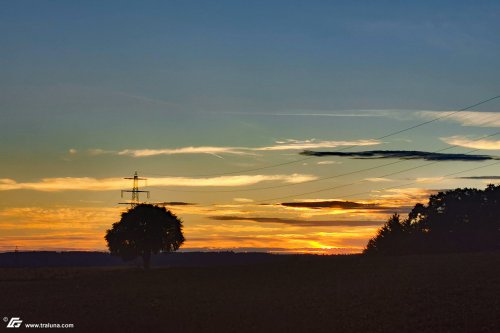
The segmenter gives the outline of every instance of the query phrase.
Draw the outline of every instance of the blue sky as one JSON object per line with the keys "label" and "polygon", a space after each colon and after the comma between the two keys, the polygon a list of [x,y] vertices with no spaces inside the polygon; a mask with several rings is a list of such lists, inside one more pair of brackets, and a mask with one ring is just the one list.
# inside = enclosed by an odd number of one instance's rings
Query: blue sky
{"label": "blue sky", "polygon": [[[313,149],[334,150],[346,143],[357,145],[352,150],[394,149],[432,151],[460,143],[462,148],[448,151],[461,153],[480,148],[479,154],[497,155],[498,138],[477,141],[480,136],[495,132],[500,127],[497,115],[500,104],[497,100],[449,118],[370,145],[361,145],[362,141],[377,138],[499,94],[500,60],[500,4],[495,1],[426,1],[412,2],[378,1],[101,1],[76,2],[56,1],[0,2],[0,150],[3,156],[0,171],[6,198],[0,205],[0,237],[5,233],[5,244],[23,243],[34,248],[46,247],[34,235],[59,238],[60,248],[68,248],[68,233],[25,213],[48,210],[47,215],[82,222],[80,209],[104,214],[94,220],[95,230],[78,228],[69,235],[82,234],[82,248],[103,248],[101,233],[115,219],[119,185],[108,180],[130,175],[136,170],[151,178],[190,177],[203,184],[198,175],[238,172],[243,176],[262,176],[264,180],[231,179],[233,185],[187,185],[190,181],[153,180],[159,187],[151,187],[154,200],[194,202],[196,207],[171,207],[186,219],[187,247],[234,247],[306,249],[308,236],[318,249],[340,248],[356,252],[374,229],[361,230],[352,244],[340,236],[317,236],[331,231],[331,226],[320,230],[303,227],[282,231],[283,223],[271,224],[276,230],[260,230],[262,222],[214,220],[213,215],[230,214],[331,220],[332,216],[350,220],[383,221],[385,217],[378,212],[293,210],[277,206],[264,211],[251,201],[316,190],[334,184],[321,181],[266,191],[195,193],[180,190],[200,191],[275,186],[303,177],[318,178],[377,165],[381,161],[340,158],[318,159],[250,173],[245,170],[301,159],[299,148],[283,146],[309,144]],[[411,179],[424,182],[412,190],[425,196],[429,190],[460,186],[484,186],[484,180],[442,180],[441,175],[479,166],[484,162],[445,162],[385,181],[392,186]],[[342,199],[344,194],[373,189],[374,193],[356,198],[365,201],[381,200],[381,181],[370,180],[335,192],[292,198],[299,200]],[[339,185],[409,168],[421,161],[409,161],[407,165],[388,166],[377,173],[357,175],[336,180]],[[289,232],[302,240],[286,244],[277,236]],[[74,184],[96,181],[100,186],[61,186],[60,178]],[[479,170],[477,175],[494,174],[495,167]],[[19,221],[20,229],[12,229],[12,221]],[[154,154],[138,156],[145,148]],[[344,234],[356,234],[354,226]]]}

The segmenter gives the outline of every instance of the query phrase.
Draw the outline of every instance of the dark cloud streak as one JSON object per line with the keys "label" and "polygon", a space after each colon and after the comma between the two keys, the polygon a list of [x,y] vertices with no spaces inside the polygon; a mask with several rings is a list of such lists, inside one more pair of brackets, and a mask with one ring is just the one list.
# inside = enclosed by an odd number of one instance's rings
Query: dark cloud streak
{"label": "dark cloud streak", "polygon": [[280,204],[283,206],[289,207],[308,208],[316,209],[327,208],[353,209],[377,209],[382,208],[377,204],[367,204],[348,201],[331,200],[329,201],[313,201],[291,202],[285,202]]}
{"label": "dark cloud streak", "polygon": [[209,218],[213,220],[224,221],[243,221],[263,223],[276,223],[285,224],[293,226],[316,227],[330,227],[334,226],[353,227],[359,227],[363,226],[368,227],[375,226],[379,226],[385,222],[383,221],[344,221],[340,220],[320,221],[313,221],[293,219],[286,219],[274,217],[251,217],[229,216],[223,216],[212,216]]}
{"label": "dark cloud streak", "polygon": [[196,203],[178,202],[173,201],[175,202],[163,202],[157,203],[158,205],[167,206],[181,206],[192,205],[196,205]]}
{"label": "dark cloud streak", "polygon": [[281,203],[280,205],[287,207],[303,208],[314,209],[339,209],[362,210],[367,210],[376,211],[382,213],[392,214],[396,212],[402,213],[410,211],[412,207],[408,206],[391,207],[389,206],[382,206],[378,204],[368,204],[349,201],[331,200],[327,201],[311,201],[293,202],[289,202]]}
{"label": "dark cloud streak", "polygon": [[301,155],[322,157],[325,156],[331,156],[348,157],[358,159],[390,159],[413,160],[418,160],[435,161],[439,162],[443,161],[478,161],[499,160],[499,157],[490,155],[479,155],[459,154],[437,153],[433,152],[417,151],[396,150],[392,151],[384,150],[362,151],[358,152],[342,152],[314,151],[306,150],[300,153]]}
{"label": "dark cloud streak", "polygon": [[457,179],[470,179],[487,180],[496,180],[500,179],[500,176],[469,176],[465,177],[460,177]]}

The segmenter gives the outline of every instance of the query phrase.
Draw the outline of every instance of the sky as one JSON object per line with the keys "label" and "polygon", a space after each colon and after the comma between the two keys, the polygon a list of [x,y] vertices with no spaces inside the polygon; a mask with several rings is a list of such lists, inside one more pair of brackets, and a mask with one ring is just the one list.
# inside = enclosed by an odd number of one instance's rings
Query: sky
{"label": "sky", "polygon": [[163,202],[184,221],[185,251],[209,250],[268,251],[279,253],[358,253],[394,211],[405,216],[417,202],[426,203],[428,196],[436,191],[468,186],[481,188],[498,181],[500,138],[500,97],[474,107],[467,107],[500,95],[500,4],[496,1],[189,1],[0,1],[0,222],[0,251],[25,250],[107,250],[103,234],[127,207],[119,193],[132,187],[130,177],[136,172],[149,180],[140,182],[141,189],[150,191],[149,203]]}

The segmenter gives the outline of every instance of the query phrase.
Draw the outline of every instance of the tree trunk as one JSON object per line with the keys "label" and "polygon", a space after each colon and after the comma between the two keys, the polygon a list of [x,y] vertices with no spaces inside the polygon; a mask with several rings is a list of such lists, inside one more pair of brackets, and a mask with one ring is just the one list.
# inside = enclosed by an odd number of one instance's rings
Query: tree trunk
{"label": "tree trunk", "polygon": [[143,258],[143,262],[144,268],[145,270],[149,270],[150,267],[151,251],[147,250],[148,251],[145,251],[142,257]]}

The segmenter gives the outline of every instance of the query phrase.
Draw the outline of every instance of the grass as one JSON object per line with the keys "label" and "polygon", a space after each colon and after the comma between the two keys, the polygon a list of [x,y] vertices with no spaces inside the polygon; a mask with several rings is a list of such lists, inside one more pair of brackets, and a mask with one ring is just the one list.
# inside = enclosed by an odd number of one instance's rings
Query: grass
{"label": "grass", "polygon": [[0,269],[0,316],[19,316],[27,322],[75,323],[73,331],[90,332],[366,332],[500,332],[500,253],[479,253],[474,254],[462,254],[372,258],[360,256],[340,256],[309,258],[296,257],[284,263],[196,268],[157,268],[147,272],[129,268],[6,268]]}

